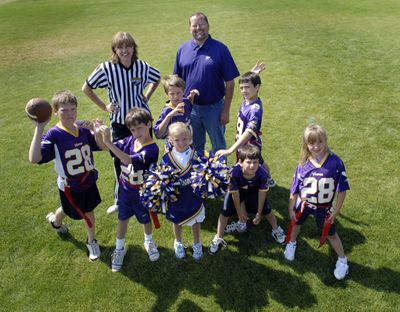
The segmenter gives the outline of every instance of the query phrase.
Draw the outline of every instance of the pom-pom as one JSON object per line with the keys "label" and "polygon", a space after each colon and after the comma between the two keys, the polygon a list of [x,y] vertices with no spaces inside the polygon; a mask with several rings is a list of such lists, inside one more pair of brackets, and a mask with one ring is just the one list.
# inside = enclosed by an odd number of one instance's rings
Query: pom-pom
{"label": "pom-pom", "polygon": [[140,191],[140,197],[143,204],[149,211],[152,211],[166,213],[168,206],[168,201],[176,201],[179,193],[179,187],[180,183],[178,177],[178,170],[175,169],[168,165],[160,165],[153,169],[149,171],[145,179]]}
{"label": "pom-pom", "polygon": [[215,198],[225,194],[229,183],[229,168],[227,165],[224,157],[217,158],[210,152],[205,151],[202,153],[197,153],[197,156],[194,160],[193,169],[191,176],[193,190],[196,195],[203,198]]}

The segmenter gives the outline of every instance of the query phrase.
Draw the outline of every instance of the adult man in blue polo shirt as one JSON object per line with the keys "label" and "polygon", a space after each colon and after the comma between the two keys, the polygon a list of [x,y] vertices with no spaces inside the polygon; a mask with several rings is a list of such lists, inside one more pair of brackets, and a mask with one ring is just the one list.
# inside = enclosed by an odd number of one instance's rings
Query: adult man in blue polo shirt
{"label": "adult man in blue polo shirt", "polygon": [[193,142],[195,150],[204,150],[206,140],[205,133],[207,132],[212,144],[213,151],[226,148],[225,133],[225,126],[229,121],[229,113],[234,91],[234,79],[239,76],[239,72],[230,53],[228,48],[222,43],[212,38],[209,34],[209,25],[208,20],[205,14],[199,12],[192,15],[189,19],[189,27],[193,38],[182,44],[178,50],[174,67],[174,73],[186,81],[185,96],[189,95],[190,90],[197,89],[201,95],[194,97],[194,103],[191,115],[191,123],[193,130]]}

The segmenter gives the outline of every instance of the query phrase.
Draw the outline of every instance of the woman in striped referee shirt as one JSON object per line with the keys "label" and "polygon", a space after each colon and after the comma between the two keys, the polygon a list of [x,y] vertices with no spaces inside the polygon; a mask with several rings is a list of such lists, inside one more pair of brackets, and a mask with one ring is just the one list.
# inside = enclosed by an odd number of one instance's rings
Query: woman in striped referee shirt
{"label": "woman in striped referee shirt", "polygon": [[[119,32],[112,38],[112,59],[102,63],[95,69],[83,85],[82,90],[90,99],[104,111],[109,113],[109,117],[111,122],[112,135],[113,141],[119,140],[131,135],[130,131],[125,125],[125,117],[127,113],[131,108],[136,107],[144,108],[150,112],[148,102],[151,96],[158,86],[160,79],[160,74],[158,70],[147,63],[138,59],[138,53],[137,45],[130,33],[124,32]],[[120,168],[119,159],[114,156],[114,168],[116,181],[115,198],[115,204],[108,208],[107,212],[112,213],[118,209],[118,180],[120,173]],[[93,90],[98,88],[106,88],[108,93],[108,101],[103,101]]]}

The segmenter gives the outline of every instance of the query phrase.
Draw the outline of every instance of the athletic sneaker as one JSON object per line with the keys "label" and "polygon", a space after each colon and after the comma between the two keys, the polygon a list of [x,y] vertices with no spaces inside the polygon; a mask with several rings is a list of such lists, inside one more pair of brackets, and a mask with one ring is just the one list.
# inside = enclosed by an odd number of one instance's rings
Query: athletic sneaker
{"label": "athletic sneaker", "polygon": [[232,233],[236,232],[237,224],[235,221],[232,221],[231,223],[226,226],[224,232],[230,234],[228,233]]}
{"label": "athletic sneaker", "polygon": [[146,241],[144,242],[144,246],[148,254],[150,261],[156,261],[159,259],[160,255],[156,245],[153,240],[149,240],[151,241]]}
{"label": "athletic sneaker", "polygon": [[192,256],[196,261],[200,260],[203,256],[203,250],[202,246],[200,242],[193,244],[192,249],[193,247],[193,252]]}
{"label": "athletic sneaker", "polygon": [[62,224],[59,226],[58,227],[54,225],[55,218],[55,214],[52,212],[51,212],[46,215],[46,219],[48,222],[50,224],[57,234],[66,234],[68,231],[68,227],[64,224]]}
{"label": "athletic sneaker", "polygon": [[232,233],[239,232],[237,233],[242,233],[246,232],[247,228],[247,223],[243,223],[239,221],[237,222],[232,221],[229,225],[226,226],[224,232],[229,234]]}
{"label": "athletic sneaker", "polygon": [[284,257],[289,261],[293,261],[295,258],[295,253],[297,245],[297,243],[295,242],[290,242],[286,245],[284,253]]}
{"label": "athletic sneaker", "polygon": [[124,258],[127,252],[127,248],[123,248],[125,249],[119,250],[115,249],[111,257],[112,258],[112,262],[111,266],[112,272],[119,272],[122,267]]}
{"label": "athletic sneaker", "polygon": [[275,240],[277,243],[282,244],[284,243],[286,239],[286,235],[285,235],[283,230],[279,225],[278,228],[276,230],[272,230],[272,236]]}
{"label": "athletic sneaker", "polygon": [[215,254],[220,250],[226,247],[227,245],[227,244],[223,238],[218,238],[220,237],[215,236],[211,242],[210,247],[209,245],[209,250],[208,250],[210,255],[214,255]]}
{"label": "athletic sneaker", "polygon": [[343,262],[339,259],[338,259],[336,263],[336,266],[334,271],[334,275],[337,280],[341,280],[344,279],[347,274],[348,274],[349,270],[348,271],[349,267],[348,264]]}
{"label": "athletic sneaker", "polygon": [[113,214],[113,213],[118,211],[119,206],[114,204],[115,205],[113,205],[109,207],[108,206],[107,213],[109,214]]}
{"label": "athletic sneaker", "polygon": [[272,188],[276,186],[276,184],[275,180],[271,177],[267,179],[267,183],[269,188]]}
{"label": "athletic sneaker", "polygon": [[174,247],[175,253],[176,258],[180,259],[184,259],[186,255],[185,251],[185,247],[182,242],[177,242],[175,239],[174,243]]}
{"label": "athletic sneaker", "polygon": [[86,245],[89,252],[89,258],[91,261],[95,261],[96,260],[100,257],[101,253],[97,240],[94,239],[91,243],[86,242]]}

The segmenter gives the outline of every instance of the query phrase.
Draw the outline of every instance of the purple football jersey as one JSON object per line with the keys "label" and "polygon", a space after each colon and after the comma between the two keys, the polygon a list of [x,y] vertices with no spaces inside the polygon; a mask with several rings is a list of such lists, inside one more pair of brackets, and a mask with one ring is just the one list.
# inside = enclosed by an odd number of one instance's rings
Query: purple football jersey
{"label": "purple football jersey", "polygon": [[156,164],[158,159],[159,149],[156,143],[152,140],[147,144],[139,149],[135,148],[136,140],[132,135],[123,139],[113,143],[119,149],[130,156],[132,163],[127,165],[121,162],[121,168],[120,183],[124,189],[130,189],[134,188],[138,189],[142,185],[144,180],[143,175],[151,166]]}
{"label": "purple football jersey", "polygon": [[[176,122],[182,122],[189,126],[190,126],[190,118],[192,107],[192,105],[188,99],[184,98],[183,100],[184,106],[184,110],[183,114],[174,116],[170,119],[168,126]],[[154,126],[154,132],[157,137],[159,131],[159,127],[161,123],[170,112],[176,108],[169,103],[165,105],[159,117]],[[167,133],[161,138],[163,139],[167,137],[168,133]]]}
{"label": "purple football jersey", "polygon": [[231,168],[231,176],[229,188],[230,193],[239,191],[240,190],[249,190],[256,189],[266,191],[269,189],[268,184],[268,178],[270,177],[268,172],[263,165],[259,165],[259,166],[253,178],[251,179],[246,179],[243,174],[242,168],[240,164],[237,164]]}
{"label": "purple football jersey", "polygon": [[54,159],[55,161],[55,169],[58,175],[57,182],[59,189],[64,191],[64,186],[67,178],[74,179],[79,179],[84,173],[94,169],[93,155],[92,151],[98,151],[99,148],[95,140],[94,134],[90,130],[82,128],[77,128],[75,133],[70,132],[59,124],[49,129],[43,136],[41,140],[41,147],[42,159],[39,163],[46,163]]}
{"label": "purple football jersey", "polygon": [[173,202],[169,202],[168,210],[166,214],[166,218],[170,221],[176,224],[182,225],[188,222],[197,215],[201,208],[203,202],[202,198],[198,197],[194,194],[193,189],[191,185],[191,176],[193,161],[195,154],[194,150],[189,149],[190,153],[190,159],[186,167],[182,167],[178,161],[174,156],[173,152],[170,152],[164,155],[162,159],[161,164],[167,164],[179,170],[179,177],[182,183],[179,189],[179,195],[177,196],[177,200]]}
{"label": "purple football jersey", "polygon": [[291,194],[299,194],[300,197],[310,203],[317,205],[331,205],[334,199],[335,192],[342,192],[350,189],[346,174],[344,165],[341,159],[336,155],[329,151],[318,164],[312,157],[308,159],[304,166],[298,165],[295,171],[290,191]]}
{"label": "purple football jersey", "polygon": [[262,101],[258,98],[257,100],[251,103],[247,104],[244,99],[239,110],[236,128],[236,141],[247,129],[253,135],[248,142],[248,144],[256,145],[261,149],[262,145],[261,138],[260,139],[261,131],[262,118],[263,114]]}

